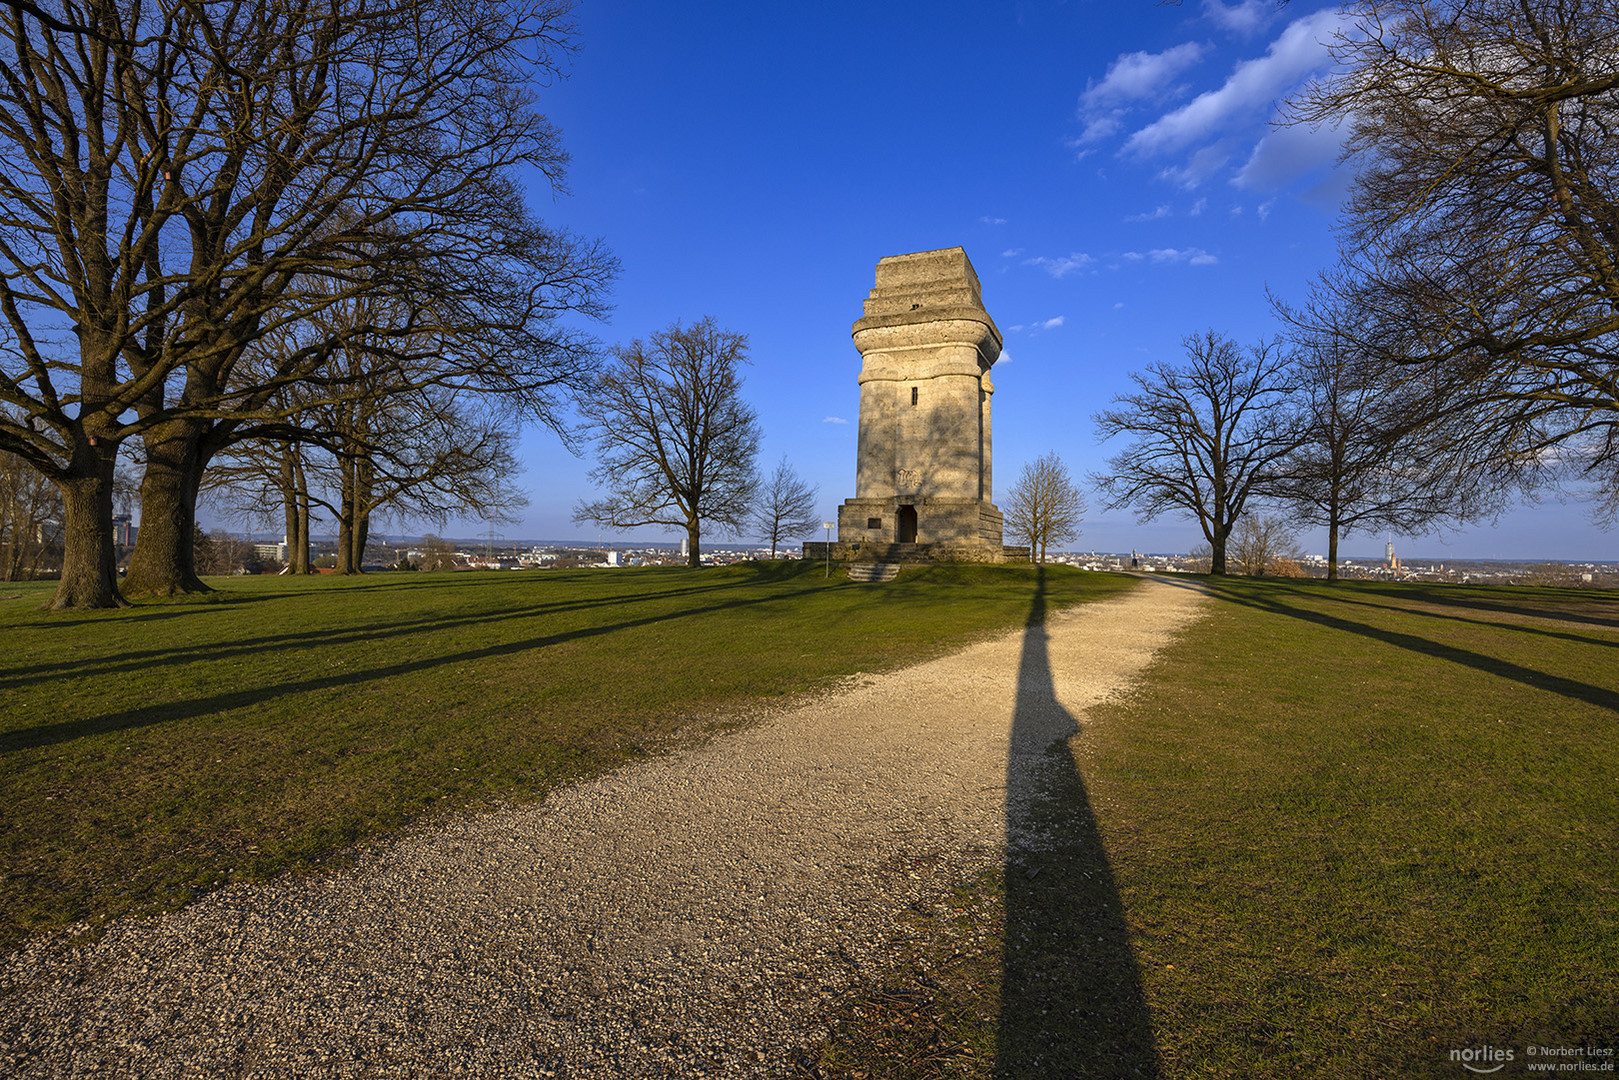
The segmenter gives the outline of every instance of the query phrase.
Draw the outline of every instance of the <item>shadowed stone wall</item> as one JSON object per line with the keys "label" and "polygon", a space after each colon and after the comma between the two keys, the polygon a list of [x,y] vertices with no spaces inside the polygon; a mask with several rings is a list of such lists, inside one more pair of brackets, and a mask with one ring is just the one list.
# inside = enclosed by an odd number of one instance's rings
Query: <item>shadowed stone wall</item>
{"label": "shadowed stone wall", "polygon": [[[909,563],[948,562],[1031,562],[1030,548],[1024,546],[1004,546],[998,549],[982,545],[909,544],[867,542],[838,542],[831,543],[831,562]],[[826,541],[805,541],[802,558],[808,561],[825,561],[828,557]]]}

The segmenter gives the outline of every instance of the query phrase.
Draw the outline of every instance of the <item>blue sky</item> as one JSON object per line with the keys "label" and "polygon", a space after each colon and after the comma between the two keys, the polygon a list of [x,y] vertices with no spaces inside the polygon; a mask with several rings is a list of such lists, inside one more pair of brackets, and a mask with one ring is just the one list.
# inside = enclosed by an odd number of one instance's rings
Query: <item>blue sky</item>
{"label": "blue sky", "polygon": [[[538,105],[559,128],[572,159],[563,196],[536,182],[532,201],[546,220],[607,241],[623,263],[610,321],[592,328],[608,344],[709,315],[751,340],[746,390],[765,431],[761,465],[785,456],[818,491],[825,519],[853,492],[859,356],[848,337],[881,256],[961,245],[974,263],[1006,347],[994,371],[995,495],[1002,498],[1025,461],[1055,449],[1078,478],[1103,467],[1111,447],[1098,444],[1090,420],[1148,362],[1179,360],[1185,335],[1212,328],[1246,343],[1278,331],[1265,292],[1302,300],[1313,275],[1335,257],[1333,221],[1345,182],[1335,132],[1274,128],[1278,102],[1328,63],[1321,42],[1337,24],[1333,8],[1305,2],[1102,2],[816,4],[583,2],[577,12],[580,37],[565,78],[537,90]],[[1550,499],[1486,526],[1423,539],[1394,537],[1403,553],[1444,557],[1614,559],[1615,537],[1591,525],[1582,508]],[[671,539],[659,532],[616,536],[571,523],[573,504],[592,495],[589,466],[537,428],[523,439],[527,517],[497,534],[511,538]],[[1106,511],[1093,493],[1078,549],[1185,551],[1201,539],[1194,523],[1173,517],[1139,525],[1130,511]],[[1346,555],[1381,553],[1381,535],[1350,537]],[[447,531],[476,536],[486,528],[468,521]],[[1305,534],[1310,550],[1324,551],[1324,537]]]}

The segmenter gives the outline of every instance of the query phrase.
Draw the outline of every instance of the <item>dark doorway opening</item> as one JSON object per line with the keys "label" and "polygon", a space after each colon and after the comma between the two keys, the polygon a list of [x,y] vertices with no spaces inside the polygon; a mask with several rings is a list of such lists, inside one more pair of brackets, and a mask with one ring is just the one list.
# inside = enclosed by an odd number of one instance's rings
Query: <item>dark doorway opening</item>
{"label": "dark doorway opening", "polygon": [[898,510],[898,527],[897,542],[902,543],[916,543],[918,527],[917,511],[913,505],[901,505]]}

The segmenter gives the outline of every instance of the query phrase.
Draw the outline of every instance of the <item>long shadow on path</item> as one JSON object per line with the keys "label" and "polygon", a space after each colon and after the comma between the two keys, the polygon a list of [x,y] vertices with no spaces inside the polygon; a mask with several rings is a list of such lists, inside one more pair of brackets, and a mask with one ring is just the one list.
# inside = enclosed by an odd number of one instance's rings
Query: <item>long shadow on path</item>
{"label": "long shadow on path", "polygon": [[995,1074],[997,1078],[1098,1077],[1158,1077],[1158,1057],[1138,966],[1130,944],[1123,909],[1089,797],[1068,740],[1081,731],[1078,722],[1057,700],[1048,649],[1043,569],[1025,631],[1007,771],[1007,858],[1005,868],[1005,951]]}

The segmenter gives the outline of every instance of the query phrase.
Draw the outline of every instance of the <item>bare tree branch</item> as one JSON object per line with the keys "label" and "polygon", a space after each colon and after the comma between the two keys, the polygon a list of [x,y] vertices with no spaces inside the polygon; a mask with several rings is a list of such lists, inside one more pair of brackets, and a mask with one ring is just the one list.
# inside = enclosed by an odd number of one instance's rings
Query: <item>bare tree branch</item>
{"label": "bare tree branch", "polygon": [[1212,548],[1212,573],[1225,574],[1227,537],[1249,501],[1272,481],[1277,462],[1296,447],[1300,439],[1284,400],[1294,387],[1279,341],[1262,341],[1247,350],[1212,330],[1183,339],[1188,361],[1181,367],[1158,364],[1132,376],[1139,390],[1114,398],[1115,407],[1093,417],[1103,440],[1125,434],[1133,442],[1108,462],[1110,471],[1092,476],[1112,508],[1134,506],[1143,521],[1173,510],[1196,519]]}
{"label": "bare tree branch", "polygon": [[1333,46],[1340,69],[1292,104],[1298,123],[1349,124],[1348,158],[1360,168],[1343,214],[1344,269],[1322,279],[1323,303],[1346,302],[1363,316],[1353,335],[1358,350],[1407,365],[1446,418],[1465,418],[1453,429],[1478,462],[1516,463],[1520,481],[1533,482],[1549,474],[1537,467],[1549,449],[1566,443],[1603,485],[1614,478],[1612,448],[1619,422],[1619,9],[1604,0],[1361,0],[1348,6],[1348,26]]}
{"label": "bare tree branch", "polygon": [[760,484],[757,504],[752,515],[752,524],[760,537],[769,541],[771,546],[771,559],[775,558],[778,545],[786,539],[803,537],[816,529],[819,519],[815,511],[816,487],[807,486],[788,463],[785,454],[770,475]]}
{"label": "bare tree branch", "polygon": [[1046,561],[1048,545],[1072,540],[1080,534],[1079,526],[1086,508],[1083,495],[1073,483],[1065,465],[1054,450],[1025,465],[1004,506],[1005,528],[1008,536],[1028,544],[1033,558],[1042,563]]}
{"label": "bare tree branch", "polygon": [[598,464],[590,477],[610,491],[605,498],[577,506],[573,518],[619,530],[654,525],[687,532],[689,566],[700,566],[699,543],[705,522],[735,534],[744,529],[758,489],[755,461],[760,435],[754,411],[742,401],[740,368],[746,361],[746,336],[718,328],[711,316],[685,328],[678,323],[613,351],[616,359],[578,402],[589,435],[595,440]]}

